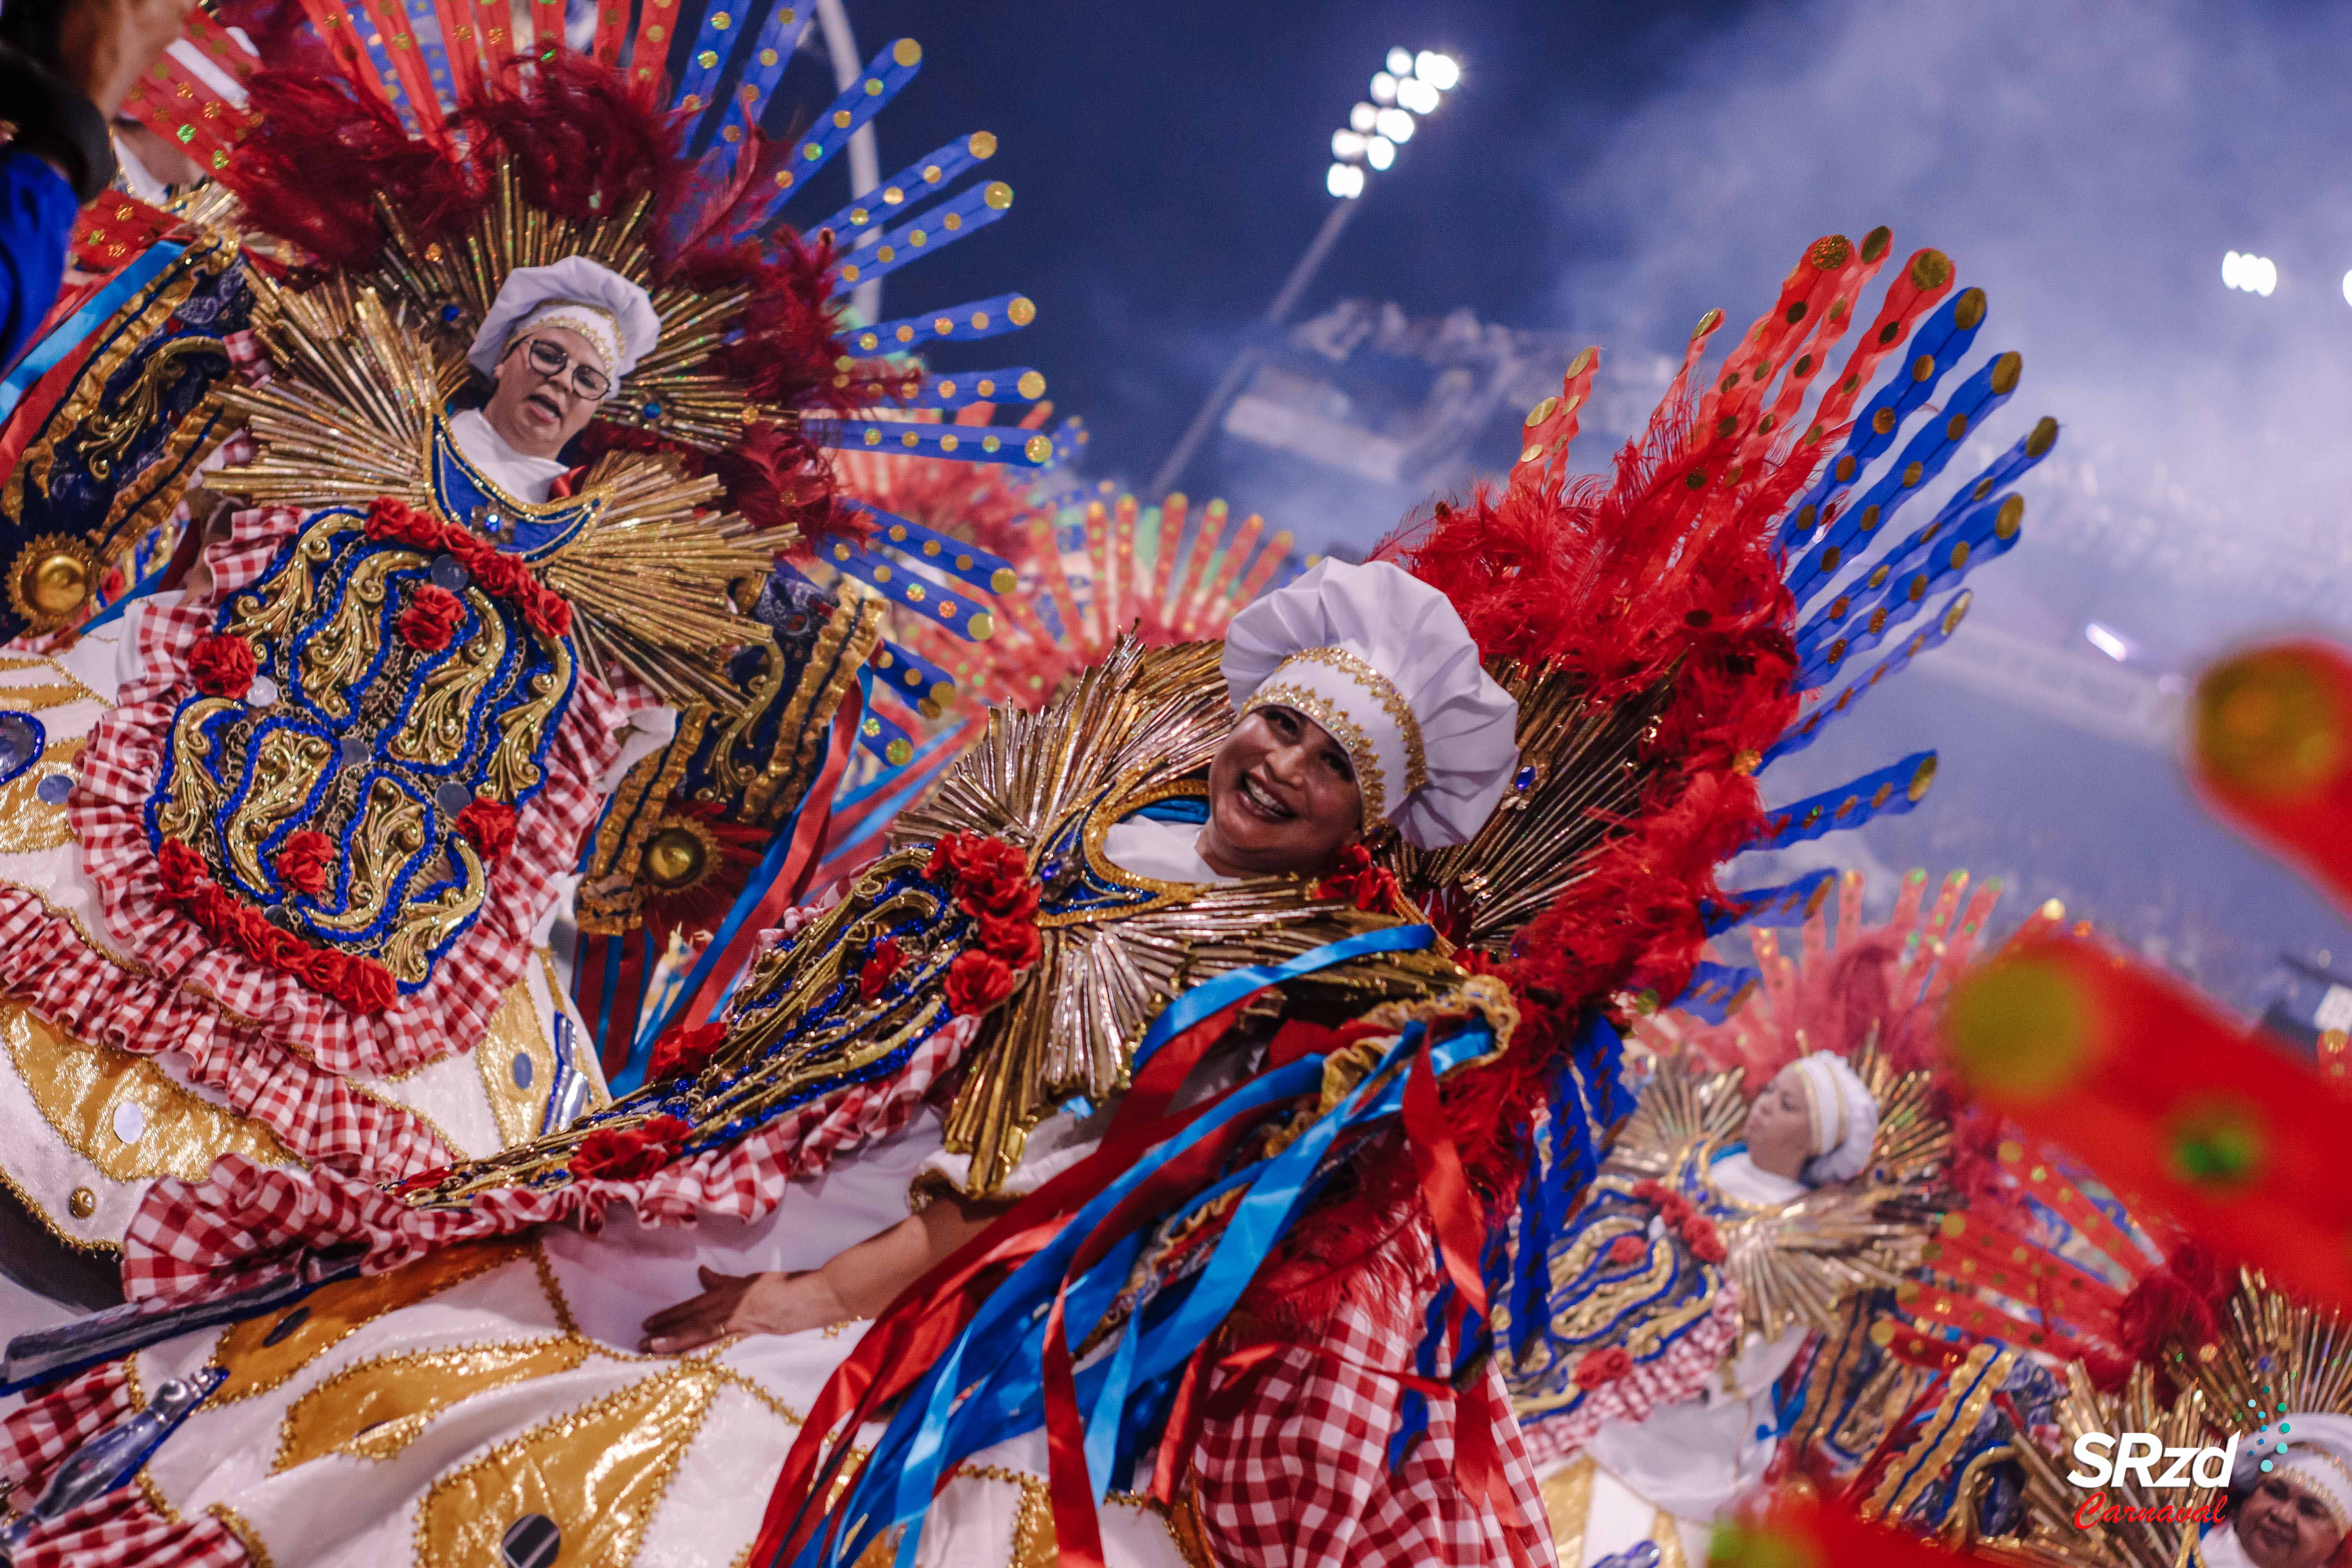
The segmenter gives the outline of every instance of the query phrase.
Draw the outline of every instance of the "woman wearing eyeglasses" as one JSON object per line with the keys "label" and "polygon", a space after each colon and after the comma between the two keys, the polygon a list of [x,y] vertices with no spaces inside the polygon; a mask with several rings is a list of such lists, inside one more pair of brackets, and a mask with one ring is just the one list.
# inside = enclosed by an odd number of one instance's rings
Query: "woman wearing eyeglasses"
{"label": "woman wearing eyeglasses", "polygon": [[604,268],[577,258],[531,271],[547,274],[511,303],[503,323],[495,307],[469,354],[469,363],[490,376],[494,390],[482,408],[457,413],[450,421],[451,435],[465,457],[515,499],[537,505],[570,491],[561,451],[596,415],[617,378],[635,366],[627,343],[651,338],[658,328],[644,292]]}

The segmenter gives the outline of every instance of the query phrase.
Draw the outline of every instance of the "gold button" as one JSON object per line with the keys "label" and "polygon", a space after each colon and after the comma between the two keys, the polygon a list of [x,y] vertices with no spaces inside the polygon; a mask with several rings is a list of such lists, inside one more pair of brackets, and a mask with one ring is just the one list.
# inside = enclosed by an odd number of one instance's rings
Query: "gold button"
{"label": "gold button", "polygon": [[642,861],[647,878],[655,886],[667,889],[684,889],[700,879],[707,861],[707,847],[700,837],[686,826],[670,826],[656,832],[647,843]]}
{"label": "gold button", "polygon": [[86,563],[75,554],[59,551],[38,561],[30,574],[28,597],[37,610],[47,616],[63,616],[80,607],[89,586],[89,574]]}
{"label": "gold button", "polygon": [[89,1187],[76,1187],[69,1195],[68,1205],[69,1214],[77,1219],[86,1219],[94,1214],[98,1201],[95,1192]]}

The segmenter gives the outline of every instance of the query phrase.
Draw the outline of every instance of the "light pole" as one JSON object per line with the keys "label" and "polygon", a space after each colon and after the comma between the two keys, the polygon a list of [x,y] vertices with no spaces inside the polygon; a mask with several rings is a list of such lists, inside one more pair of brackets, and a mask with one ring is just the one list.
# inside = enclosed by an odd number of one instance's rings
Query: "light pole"
{"label": "light pole", "polygon": [[[1433,112],[1460,80],[1459,64],[1446,54],[1391,48],[1383,68],[1371,78],[1369,101],[1359,101],[1350,110],[1349,126],[1333,132],[1327,188],[1335,204],[1264,315],[1263,325],[1270,330],[1283,324],[1326,259],[1368,187],[1368,174],[1392,167],[1400,146],[1413,136],[1419,118]],[[1246,342],[1205,401],[1145,492],[1152,496],[1167,495],[1255,367],[1258,348]]]}

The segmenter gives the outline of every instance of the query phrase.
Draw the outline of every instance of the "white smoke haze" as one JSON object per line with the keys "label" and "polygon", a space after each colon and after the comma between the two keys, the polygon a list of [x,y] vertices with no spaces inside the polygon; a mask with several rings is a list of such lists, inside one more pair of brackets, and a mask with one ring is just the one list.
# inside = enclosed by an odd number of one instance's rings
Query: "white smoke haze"
{"label": "white smoke haze", "polygon": [[[1898,256],[1924,244],[1945,249],[1991,303],[1977,349],[2023,353],[2021,392],[1987,428],[1985,456],[2047,411],[2065,427],[2058,453],[2028,479],[2025,542],[1977,577],[1979,620],[2095,664],[2083,630],[2094,619],[2125,637],[2145,678],[2170,686],[2237,640],[2287,626],[2345,627],[2352,561],[2344,502],[2352,463],[2342,432],[2351,405],[2352,174],[2343,82],[2352,58],[2352,10],[2334,6],[2054,0],[1891,4],[1823,0],[1760,9],[1678,61],[1669,88],[1606,129],[1603,147],[1557,195],[1561,316],[1603,343],[1668,349],[1714,304],[1743,324],[1813,236],[1892,225]],[[1942,750],[1944,776],[1918,815],[1865,829],[1858,856],[2005,878],[2005,926],[2050,896],[2251,1011],[2263,1004],[2275,952],[2352,949],[2341,923],[2287,876],[2209,823],[2188,799],[2171,756],[2064,729],[1931,678],[1933,655],[1822,744],[1767,775],[1774,800],[1811,794],[1919,745]],[[2221,260],[2231,249],[2269,258],[2278,280],[2267,298],[2224,287]]]}
{"label": "white smoke haze", "polygon": [[[1824,3],[1762,8],[1681,62],[1675,85],[1609,129],[1590,173],[1559,193],[1555,219],[1569,247],[1561,312],[1602,341],[1665,344],[1712,303],[1743,321],[1769,299],[1763,291],[1815,234],[1892,225],[1899,251],[1934,244],[1991,298],[1982,346],[2021,350],[2027,372],[2011,410],[2056,414],[2067,436],[2030,487],[2028,542],[1987,587],[1997,601],[2018,577],[2058,574],[2064,588],[2099,596],[2094,575],[2179,595],[2148,625],[2124,612],[2099,618],[2189,658],[2285,613],[2340,623],[2352,561],[2342,501],[2352,462],[2341,433],[2351,394],[2352,310],[2342,287],[2352,260],[2352,203],[2343,82],[2352,58],[2352,9],[2318,5],[1972,0],[1966,4]],[[2224,287],[2221,264],[2231,249],[2270,258],[2279,274],[2267,299]]]}

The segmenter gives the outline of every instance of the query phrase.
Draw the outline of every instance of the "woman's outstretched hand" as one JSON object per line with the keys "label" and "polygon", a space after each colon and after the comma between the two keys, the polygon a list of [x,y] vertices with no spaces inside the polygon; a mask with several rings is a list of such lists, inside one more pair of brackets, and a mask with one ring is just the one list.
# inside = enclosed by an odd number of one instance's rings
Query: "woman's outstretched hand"
{"label": "woman's outstretched hand", "polygon": [[679,1353],[737,1333],[793,1333],[877,1315],[928,1270],[982,1232],[1008,1205],[947,1195],[932,1202],[916,1215],[836,1254],[817,1270],[730,1276],[703,1266],[698,1271],[704,1293],[646,1319],[640,1350],[648,1353]]}
{"label": "woman's outstretched hand", "polygon": [[648,1317],[642,1325],[646,1331],[639,1349],[647,1353],[680,1353],[733,1335],[751,1333],[786,1334],[825,1326],[857,1316],[844,1304],[820,1270],[731,1276],[703,1267],[698,1272],[703,1293]]}

